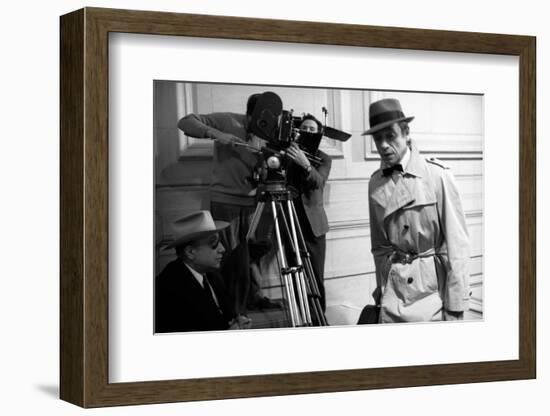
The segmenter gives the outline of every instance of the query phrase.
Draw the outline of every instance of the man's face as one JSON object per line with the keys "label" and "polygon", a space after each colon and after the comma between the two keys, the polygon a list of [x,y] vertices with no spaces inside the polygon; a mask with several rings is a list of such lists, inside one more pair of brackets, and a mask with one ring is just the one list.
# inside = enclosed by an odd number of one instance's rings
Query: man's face
{"label": "man's face", "polygon": [[382,160],[386,165],[391,166],[399,163],[407,151],[407,137],[403,135],[397,123],[395,123],[390,126],[373,134],[373,138],[378,151]]}
{"label": "man's face", "polygon": [[318,133],[318,127],[317,123],[313,120],[309,119],[307,119],[302,122],[300,126],[300,130],[304,132],[314,133]]}
{"label": "man's face", "polygon": [[214,269],[219,269],[225,249],[220,240],[219,234],[216,233],[203,238],[195,242],[190,248],[188,254],[193,262],[196,269],[200,272],[205,272]]}

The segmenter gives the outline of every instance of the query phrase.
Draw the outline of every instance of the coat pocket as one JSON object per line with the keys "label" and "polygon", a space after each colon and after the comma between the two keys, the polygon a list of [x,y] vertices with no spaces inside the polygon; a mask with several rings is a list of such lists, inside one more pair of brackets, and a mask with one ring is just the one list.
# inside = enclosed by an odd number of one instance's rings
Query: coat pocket
{"label": "coat pocket", "polygon": [[389,271],[389,290],[394,292],[396,297],[398,298],[406,305],[413,303],[438,291],[438,280],[433,257],[415,259],[411,264],[393,263]]}

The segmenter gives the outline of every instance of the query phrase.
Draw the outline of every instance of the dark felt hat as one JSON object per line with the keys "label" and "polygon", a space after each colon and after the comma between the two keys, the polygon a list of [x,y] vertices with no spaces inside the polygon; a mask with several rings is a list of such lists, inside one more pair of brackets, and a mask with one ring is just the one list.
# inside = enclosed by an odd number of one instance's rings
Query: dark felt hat
{"label": "dark felt hat", "polygon": [[361,134],[364,135],[370,135],[374,133],[390,126],[394,123],[403,122],[401,121],[409,122],[413,120],[415,116],[409,117],[405,116],[400,103],[397,99],[387,98],[372,103],[369,108],[369,121],[370,129]]}

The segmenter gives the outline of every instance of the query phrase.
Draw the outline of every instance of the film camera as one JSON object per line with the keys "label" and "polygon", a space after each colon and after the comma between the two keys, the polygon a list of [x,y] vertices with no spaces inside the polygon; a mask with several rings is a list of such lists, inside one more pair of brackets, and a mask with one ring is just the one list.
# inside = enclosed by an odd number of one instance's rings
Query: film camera
{"label": "film camera", "polygon": [[[320,143],[323,136],[345,142],[352,135],[324,125],[316,133],[300,131],[300,126],[305,119],[309,118],[321,125],[315,118],[309,115],[302,117],[293,116],[293,110],[284,110],[282,100],[275,92],[263,92],[258,98],[251,116],[250,129],[253,134],[267,141],[267,143],[261,150],[262,155],[260,165],[255,176],[254,180],[271,192],[278,191],[285,191],[287,183],[286,178],[287,167],[289,160],[286,154],[286,149],[294,142],[298,145],[313,166],[319,166],[320,160],[316,155]],[[323,106],[323,111],[326,120],[327,111]]]}

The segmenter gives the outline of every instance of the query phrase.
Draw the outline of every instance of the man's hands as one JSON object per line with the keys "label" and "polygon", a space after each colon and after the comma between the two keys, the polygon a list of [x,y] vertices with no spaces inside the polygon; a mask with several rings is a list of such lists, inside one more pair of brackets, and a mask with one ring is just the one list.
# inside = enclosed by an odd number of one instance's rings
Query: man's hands
{"label": "man's hands", "polygon": [[229,330],[248,329],[250,329],[252,325],[252,320],[246,316],[242,315],[239,315],[233,319],[229,324]]}
{"label": "man's hands", "polygon": [[290,159],[303,168],[303,169],[307,170],[311,165],[309,161],[302,150],[301,150],[296,142],[293,142],[288,148],[286,152]]}

